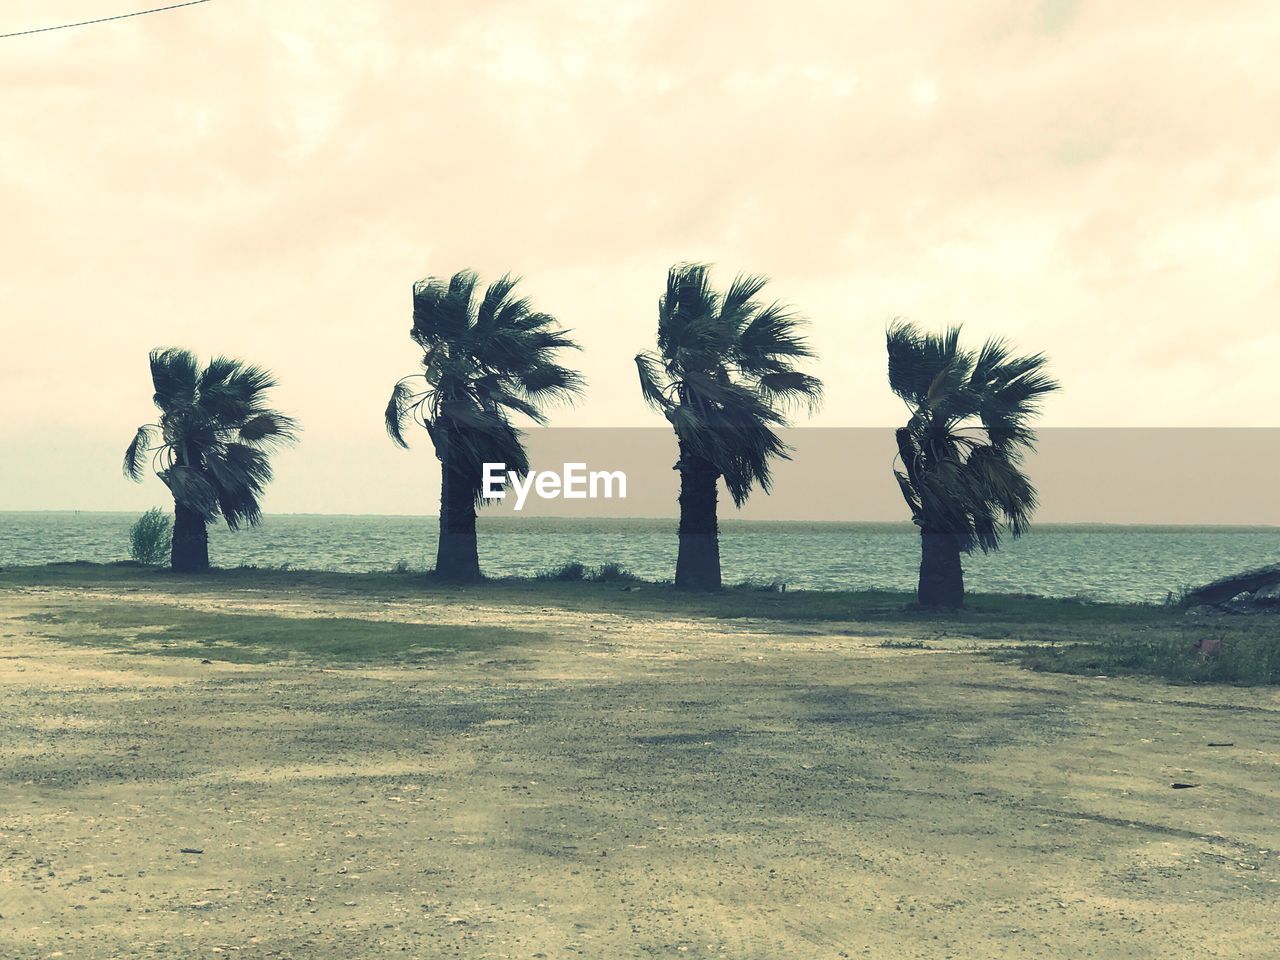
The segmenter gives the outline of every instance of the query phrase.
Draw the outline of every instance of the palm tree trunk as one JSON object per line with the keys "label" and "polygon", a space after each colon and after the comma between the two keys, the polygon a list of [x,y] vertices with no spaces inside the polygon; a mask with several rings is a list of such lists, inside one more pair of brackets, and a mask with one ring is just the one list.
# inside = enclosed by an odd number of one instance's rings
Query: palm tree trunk
{"label": "palm tree trunk", "polygon": [[446,430],[441,447],[444,452],[441,462],[442,482],[439,521],[439,534],[435,573],[437,577],[456,582],[469,582],[483,579],[479,566],[476,525],[475,486],[466,475],[462,465],[467,459],[453,449],[454,440]]}
{"label": "palm tree trunk", "polygon": [[711,462],[688,451],[685,444],[680,442],[680,459],[676,466],[681,475],[679,538],[679,546],[674,587],[681,590],[719,590],[722,584],[717,521],[717,484],[719,473]]}
{"label": "palm tree trunk", "polygon": [[175,518],[171,549],[171,565],[173,570],[179,572],[205,572],[209,570],[208,540],[208,531],[206,521],[200,513],[190,509],[175,501]]}
{"label": "palm tree trunk", "polygon": [[959,608],[963,606],[964,588],[960,543],[955,534],[921,529],[921,559],[917,599],[921,606],[939,608]]}

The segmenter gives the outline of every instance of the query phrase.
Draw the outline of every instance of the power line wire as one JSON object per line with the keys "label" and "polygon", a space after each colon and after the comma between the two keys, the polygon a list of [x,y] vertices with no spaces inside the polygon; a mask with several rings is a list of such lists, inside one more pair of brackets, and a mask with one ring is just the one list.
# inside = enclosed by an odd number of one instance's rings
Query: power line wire
{"label": "power line wire", "polygon": [[113,21],[176,9],[209,2],[209,0],[188,0],[188,2],[178,3],[166,6],[107,17],[76,22],[3,34],[0,34],[0,39],[27,35]]}

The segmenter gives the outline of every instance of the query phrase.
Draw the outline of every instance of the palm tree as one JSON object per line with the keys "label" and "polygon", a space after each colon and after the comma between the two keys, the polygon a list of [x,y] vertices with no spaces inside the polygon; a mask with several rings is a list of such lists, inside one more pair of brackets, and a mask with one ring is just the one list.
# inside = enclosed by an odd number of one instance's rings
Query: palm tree
{"label": "palm tree", "polygon": [[[529,300],[513,296],[519,279],[507,274],[490,284],[477,301],[477,274],[465,269],[448,280],[430,278],[414,283],[412,339],[422,351],[423,373],[408,376],[396,383],[385,412],[386,429],[394,442],[407,448],[403,432],[409,419],[423,425],[431,438],[442,472],[436,576],[458,582],[481,579],[476,541],[476,508],[480,501],[484,463],[506,463],[506,470],[527,473],[528,462],[521,432],[511,422],[511,414],[522,414],[539,424],[547,422],[542,408],[548,401],[572,399],[585,385],[579,374],[554,362],[558,350],[578,347],[550,314],[533,311]],[[415,390],[412,381],[420,381],[421,389]]]}
{"label": "palm tree", "polygon": [[950,328],[941,336],[923,333],[908,322],[893,323],[887,331],[889,386],[907,405],[911,415],[907,425],[896,430],[897,458],[903,468],[894,472],[921,536],[921,559],[917,597],[922,606],[956,608],[963,604],[964,589],[961,555],[979,547],[985,552],[997,550],[1005,533],[1017,537],[1027,530],[1037,502],[1036,490],[1020,468],[1024,452],[1034,448],[1035,435],[1028,425],[1044,396],[1060,386],[1044,372],[1048,360],[1043,354],[1015,357],[1004,340],[989,339],[976,354],[959,348],[959,327]]}
{"label": "palm tree", "polygon": [[798,331],[799,322],[789,307],[777,302],[766,304],[757,299],[768,280],[762,276],[739,275],[722,295],[712,288],[706,264],[680,264],[669,269],[666,290],[660,299],[656,353],[644,351],[636,357],[641,390],[647,402],[665,415],[677,436],[679,452],[680,494],[679,548],[675,581],[677,589],[719,589],[721,581],[717,517],[717,481],[722,478],[736,506],[742,506],[756,483],[767,493],[771,485],[771,459],[788,457],[787,447],[773,429],[786,423],[785,411],[798,402],[812,409],[821,397],[821,381],[794,368],[796,362],[814,355]]}
{"label": "palm tree", "polygon": [[201,370],[197,358],[186,349],[154,349],[149,356],[155,406],[162,412],[158,422],[141,426],[124,454],[124,473],[132,479],[141,480],[148,457],[156,473],[172,493],[176,507],[170,562],[175,571],[197,572],[209,569],[207,525],[221,516],[233,531],[243,523],[256,525],[261,518],[260,499],[272,475],[268,454],[278,446],[295,441],[298,427],[294,420],[266,406],[266,392],[277,384],[271,372],[224,356],[215,357]]}

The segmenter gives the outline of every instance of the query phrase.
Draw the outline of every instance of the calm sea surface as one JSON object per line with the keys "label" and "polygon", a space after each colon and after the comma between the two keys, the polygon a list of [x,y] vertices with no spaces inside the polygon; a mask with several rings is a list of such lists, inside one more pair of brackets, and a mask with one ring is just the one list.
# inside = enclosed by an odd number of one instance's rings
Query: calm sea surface
{"label": "calm sea surface", "polygon": [[[1280,562],[1280,528],[1156,527],[1045,525],[996,554],[966,558],[966,582],[972,590],[1158,602],[1170,591],[1258,565]],[[790,587],[806,589],[915,588],[919,543],[911,525],[726,521],[722,530],[722,560],[727,582],[784,580]],[[402,560],[415,569],[428,569],[434,561],[436,519],[420,517],[285,515],[268,517],[259,528],[232,533],[223,527],[211,527],[211,560],[219,567],[250,565],[350,571],[388,570]],[[614,561],[647,579],[670,579],[676,555],[675,521],[666,520],[481,518],[480,547],[482,566],[489,575],[530,575],[574,559],[590,565]],[[128,529],[137,515],[120,513],[56,512],[0,512],[0,566],[76,560],[107,562],[128,558]]]}

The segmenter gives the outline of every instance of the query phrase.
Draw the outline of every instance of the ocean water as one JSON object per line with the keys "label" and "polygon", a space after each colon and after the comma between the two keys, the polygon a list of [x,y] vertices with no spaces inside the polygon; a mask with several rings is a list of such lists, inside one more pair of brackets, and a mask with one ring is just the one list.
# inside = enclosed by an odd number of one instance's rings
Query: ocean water
{"label": "ocean water", "polygon": [[[992,555],[975,554],[965,560],[967,587],[976,591],[1088,597],[1101,600],[1159,602],[1171,591],[1255,566],[1280,562],[1280,528],[1044,525]],[[916,530],[908,524],[729,521],[722,523],[722,562],[727,582],[779,580],[799,589],[914,589],[919,559]],[[250,565],[362,572],[388,570],[402,561],[415,569],[428,569],[434,561],[436,520],[428,517],[285,515],[268,517],[259,527],[232,533],[223,526],[211,528],[211,560],[219,567]],[[669,579],[673,574],[677,546],[674,520],[481,517],[479,542],[482,565],[488,575],[531,575],[574,559],[592,565],[615,561],[645,579]],[[0,566],[78,560],[108,562],[128,558],[128,530],[136,514],[76,512],[0,512]]]}

